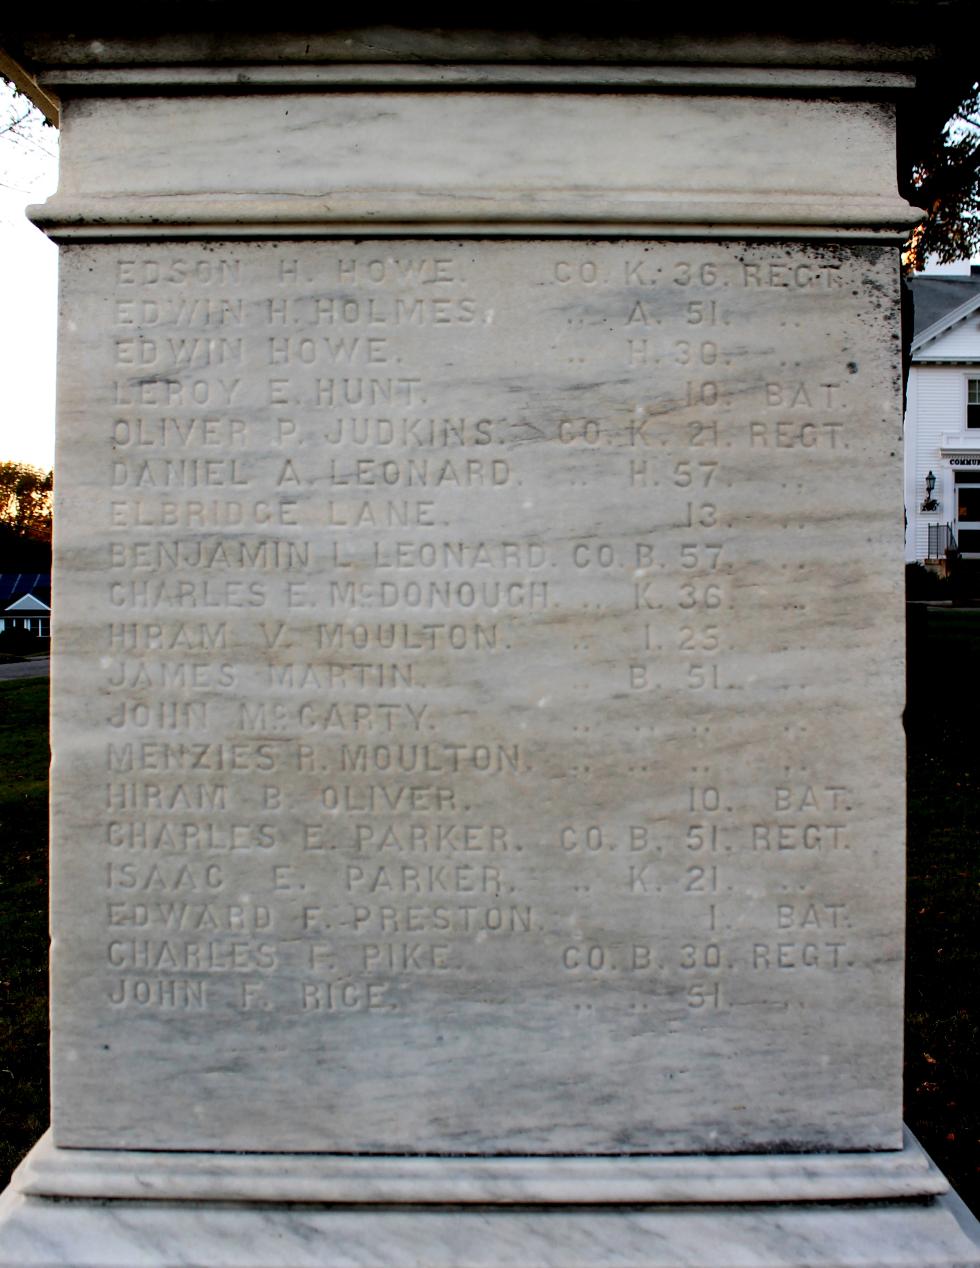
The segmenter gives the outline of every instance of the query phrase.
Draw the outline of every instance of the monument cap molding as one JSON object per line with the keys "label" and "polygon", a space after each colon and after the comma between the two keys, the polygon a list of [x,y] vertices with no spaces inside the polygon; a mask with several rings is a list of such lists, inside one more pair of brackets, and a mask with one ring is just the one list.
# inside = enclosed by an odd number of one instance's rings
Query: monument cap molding
{"label": "monument cap molding", "polygon": [[32,218],[55,238],[262,237],[380,235],[662,236],[903,240],[917,216],[898,192],[893,158],[894,104],[880,100],[711,93],[530,91],[349,90],[328,92],[237,92],[174,96],[84,96],[63,101],[63,178],[58,193]]}
{"label": "monument cap molding", "polygon": [[775,202],[756,208],[753,221],[747,201],[734,194],[702,194],[698,199],[648,190],[629,207],[614,203],[603,190],[577,191],[574,208],[560,191],[537,192],[532,196],[465,199],[447,190],[419,191],[414,198],[403,191],[364,194],[348,191],[326,198],[298,198],[222,200],[182,198],[178,205],[165,197],[127,201],[112,198],[58,199],[29,208],[29,217],[55,241],[129,239],[141,240],[330,237],[358,236],[365,232],[384,237],[453,237],[480,236],[624,238],[635,237],[770,239],[843,239],[859,242],[904,242],[915,219],[909,207],[897,198],[868,198],[842,207],[837,200],[817,195],[788,204]]}
{"label": "monument cap molding", "polygon": [[831,94],[879,92],[886,93],[915,89],[916,77],[907,71],[798,66],[678,65],[543,65],[512,63],[427,64],[401,63],[297,63],[258,65],[244,62],[221,66],[156,65],[61,67],[39,73],[37,83],[47,90],[69,90],[72,94],[109,89],[141,90],[147,92],[190,89],[196,92],[261,91],[276,88],[291,90],[349,88],[470,88],[524,87],[539,90],[575,88],[585,92],[606,89],[621,91],[711,91]]}

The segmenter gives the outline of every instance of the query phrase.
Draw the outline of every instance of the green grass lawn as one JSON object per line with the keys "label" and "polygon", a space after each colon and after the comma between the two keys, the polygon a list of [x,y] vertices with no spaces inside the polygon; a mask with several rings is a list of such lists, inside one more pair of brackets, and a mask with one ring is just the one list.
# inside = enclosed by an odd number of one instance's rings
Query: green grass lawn
{"label": "green grass lawn", "polygon": [[[972,1209],[980,1213],[980,1099],[976,1094],[980,1064],[980,812],[980,683],[976,682],[975,663],[980,653],[980,611],[912,609],[909,644],[909,893],[906,1118]],[[6,1184],[7,1172],[41,1133],[47,1124],[47,916],[46,911],[47,679],[0,682],[0,1122],[0,1188]]]}
{"label": "green grass lawn", "polygon": [[906,1017],[906,1119],[973,1211],[980,1215],[980,683],[976,672],[980,651],[980,610],[921,609],[910,608],[908,705],[906,713],[909,792],[908,901],[908,955]]}
{"label": "green grass lawn", "polygon": [[47,913],[48,679],[33,678],[0,682],[0,1186],[5,1186],[10,1170],[48,1125]]}

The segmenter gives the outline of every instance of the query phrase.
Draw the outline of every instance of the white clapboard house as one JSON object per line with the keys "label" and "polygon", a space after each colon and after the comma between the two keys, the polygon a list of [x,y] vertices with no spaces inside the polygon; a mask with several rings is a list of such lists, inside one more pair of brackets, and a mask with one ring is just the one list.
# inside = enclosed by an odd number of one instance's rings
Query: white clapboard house
{"label": "white clapboard house", "polygon": [[18,631],[45,640],[50,639],[51,597],[51,581],[49,573],[12,573],[0,573],[0,634],[6,631]]}
{"label": "white clapboard house", "polygon": [[980,266],[973,266],[968,274],[917,275],[909,280],[915,310],[905,426],[906,561],[925,562],[944,570],[950,557],[980,561]]}

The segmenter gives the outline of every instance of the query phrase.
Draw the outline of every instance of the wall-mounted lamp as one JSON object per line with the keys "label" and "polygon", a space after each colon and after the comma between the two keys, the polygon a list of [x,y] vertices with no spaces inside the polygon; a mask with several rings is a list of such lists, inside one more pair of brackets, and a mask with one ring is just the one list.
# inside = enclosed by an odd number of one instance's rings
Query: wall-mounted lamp
{"label": "wall-mounted lamp", "polygon": [[926,493],[926,497],[921,506],[922,512],[934,512],[938,510],[938,502],[933,496],[937,480],[935,474],[930,470],[925,478]]}

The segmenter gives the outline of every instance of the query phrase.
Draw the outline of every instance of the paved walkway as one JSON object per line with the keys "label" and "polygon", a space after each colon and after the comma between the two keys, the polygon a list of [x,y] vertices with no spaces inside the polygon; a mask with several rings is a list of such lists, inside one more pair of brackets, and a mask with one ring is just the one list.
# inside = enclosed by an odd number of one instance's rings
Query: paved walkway
{"label": "paved walkway", "polygon": [[50,658],[44,657],[25,661],[4,664],[0,664],[0,681],[11,679],[48,676],[50,671]]}

